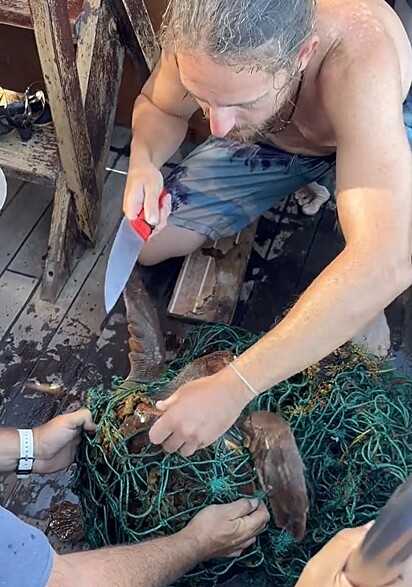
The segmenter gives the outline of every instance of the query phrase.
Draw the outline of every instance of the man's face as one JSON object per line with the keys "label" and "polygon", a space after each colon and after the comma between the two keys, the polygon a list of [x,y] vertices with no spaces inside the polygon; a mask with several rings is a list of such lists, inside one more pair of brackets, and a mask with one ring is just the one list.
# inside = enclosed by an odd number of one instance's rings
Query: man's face
{"label": "man's face", "polygon": [[203,56],[191,56],[179,54],[177,60],[182,83],[202,109],[210,122],[211,133],[218,137],[223,137],[242,142],[254,142],[261,139],[264,134],[269,131],[276,115],[291,97],[296,88],[295,82],[291,81],[289,72],[281,71],[275,76],[259,71],[252,72],[214,63],[210,58]]}

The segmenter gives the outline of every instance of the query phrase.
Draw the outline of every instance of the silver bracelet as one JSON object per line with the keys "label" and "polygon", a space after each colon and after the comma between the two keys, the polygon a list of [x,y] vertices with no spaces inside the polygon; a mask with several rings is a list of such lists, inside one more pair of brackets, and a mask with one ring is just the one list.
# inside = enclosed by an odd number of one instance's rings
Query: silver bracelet
{"label": "silver bracelet", "polygon": [[256,398],[259,394],[254,388],[244,377],[238,370],[233,363],[234,362],[229,362],[228,365],[236,374],[240,379],[252,393]]}

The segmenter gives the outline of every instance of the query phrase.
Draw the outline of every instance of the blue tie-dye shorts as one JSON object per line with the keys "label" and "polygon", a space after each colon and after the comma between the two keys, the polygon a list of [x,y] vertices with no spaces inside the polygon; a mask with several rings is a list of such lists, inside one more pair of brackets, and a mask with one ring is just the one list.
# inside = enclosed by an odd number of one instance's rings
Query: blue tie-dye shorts
{"label": "blue tie-dye shorts", "polygon": [[[334,170],[336,159],[335,154],[324,157],[293,155],[278,149],[270,144],[245,145],[214,137],[210,137],[207,141],[194,150],[167,178],[165,185],[172,198],[172,213],[168,220],[170,224],[192,230],[207,237],[214,239],[235,234],[273,206],[276,202],[312,182],[325,183],[325,179]],[[412,95],[410,94],[404,105],[404,119],[409,141],[412,146]]]}

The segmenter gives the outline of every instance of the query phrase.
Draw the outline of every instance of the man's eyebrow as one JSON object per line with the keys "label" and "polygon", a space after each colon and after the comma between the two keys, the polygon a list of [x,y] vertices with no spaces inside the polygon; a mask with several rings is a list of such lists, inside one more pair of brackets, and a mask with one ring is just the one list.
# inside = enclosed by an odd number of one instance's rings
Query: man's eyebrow
{"label": "man's eyebrow", "polygon": [[[218,104],[218,107],[223,107],[227,108],[232,107],[240,107],[254,104],[264,98],[268,93],[269,92],[267,92],[262,95],[250,101],[232,104]],[[193,97],[197,100],[201,102],[203,102],[209,105],[210,106],[206,100],[199,97],[185,87],[186,91]]]}

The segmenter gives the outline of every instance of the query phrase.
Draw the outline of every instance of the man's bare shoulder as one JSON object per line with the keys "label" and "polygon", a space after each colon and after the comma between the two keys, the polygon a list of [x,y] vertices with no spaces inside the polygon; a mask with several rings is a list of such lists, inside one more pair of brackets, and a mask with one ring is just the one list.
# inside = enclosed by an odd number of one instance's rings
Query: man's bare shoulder
{"label": "man's bare shoulder", "polygon": [[324,54],[319,65],[319,72],[320,78],[327,82],[329,77],[344,79],[344,74],[358,76],[364,72],[366,77],[368,72],[375,70],[377,75],[392,75],[395,82],[401,80],[403,98],[407,96],[412,80],[412,52],[409,40],[405,30],[397,15],[384,0],[319,0],[319,31]]}

